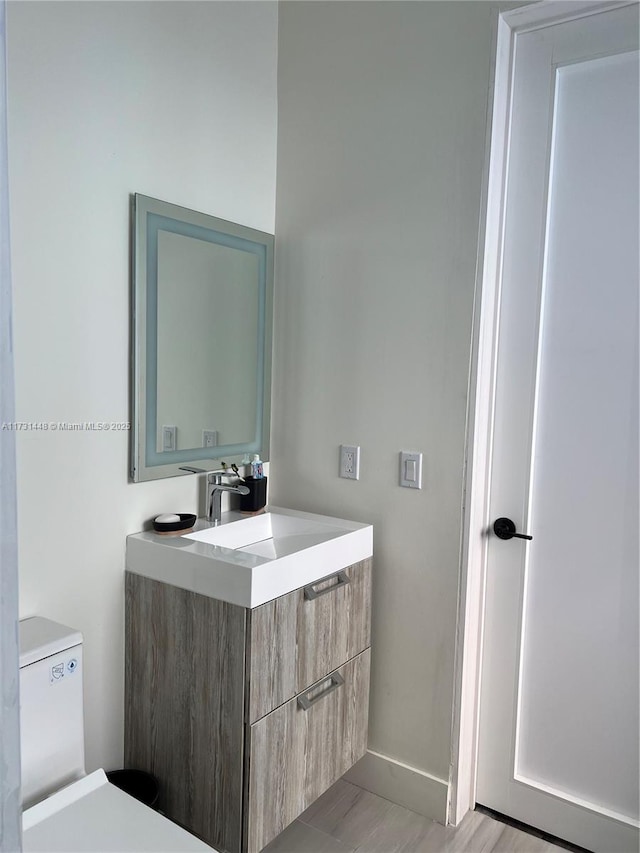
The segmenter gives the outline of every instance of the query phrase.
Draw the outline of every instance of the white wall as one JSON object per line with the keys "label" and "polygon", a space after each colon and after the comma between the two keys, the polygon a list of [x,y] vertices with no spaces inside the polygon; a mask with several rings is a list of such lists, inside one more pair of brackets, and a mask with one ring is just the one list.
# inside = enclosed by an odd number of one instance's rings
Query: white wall
{"label": "white wall", "polygon": [[[96,2],[10,2],[8,12],[10,178],[18,421],[129,421],[129,193],[139,192],[273,233],[275,186],[277,14],[276,3]],[[85,672],[87,768],[119,766],[122,759],[123,654],[123,578],[125,537],[161,511],[195,511],[197,502],[195,477],[129,485],[127,432],[28,432],[18,433],[19,549],[22,616],[42,614],[79,628],[85,636]]]}
{"label": "white wall", "polygon": [[[375,528],[372,699],[370,715],[370,749],[375,753],[353,779],[444,821],[449,774],[466,410],[475,273],[491,60],[493,5],[484,3],[307,3],[285,2],[280,5],[275,357],[273,402],[271,499],[275,503],[372,522]],[[419,492],[398,487],[398,454],[401,449],[424,452],[424,489]],[[361,444],[361,476],[358,482],[338,479],[338,444]]]}

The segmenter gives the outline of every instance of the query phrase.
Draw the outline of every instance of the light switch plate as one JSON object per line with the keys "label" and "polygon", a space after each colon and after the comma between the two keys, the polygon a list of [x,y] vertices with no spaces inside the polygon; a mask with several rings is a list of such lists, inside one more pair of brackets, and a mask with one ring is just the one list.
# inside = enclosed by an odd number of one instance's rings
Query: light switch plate
{"label": "light switch plate", "polygon": [[162,430],[162,448],[163,452],[174,451],[177,449],[177,427],[173,425],[163,425]]}
{"label": "light switch plate", "polygon": [[409,488],[418,489],[422,489],[422,453],[404,451],[400,453],[400,486]]}

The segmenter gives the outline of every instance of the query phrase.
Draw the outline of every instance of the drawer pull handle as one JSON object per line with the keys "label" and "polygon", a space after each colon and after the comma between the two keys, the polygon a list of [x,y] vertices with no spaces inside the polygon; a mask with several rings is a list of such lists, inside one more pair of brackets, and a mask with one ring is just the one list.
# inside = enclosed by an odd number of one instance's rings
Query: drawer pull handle
{"label": "drawer pull handle", "polygon": [[297,702],[299,707],[306,711],[313,705],[344,684],[344,678],[337,672],[329,676],[329,684],[326,689],[314,695],[314,691],[318,685],[308,691],[306,695],[302,695],[298,697]]}
{"label": "drawer pull handle", "polygon": [[[328,576],[309,585],[304,587],[304,598],[307,600],[313,600],[323,595],[333,591],[350,583],[350,579],[345,571],[341,571],[332,576]],[[335,583],[316,589],[316,587],[332,579],[336,579]]]}

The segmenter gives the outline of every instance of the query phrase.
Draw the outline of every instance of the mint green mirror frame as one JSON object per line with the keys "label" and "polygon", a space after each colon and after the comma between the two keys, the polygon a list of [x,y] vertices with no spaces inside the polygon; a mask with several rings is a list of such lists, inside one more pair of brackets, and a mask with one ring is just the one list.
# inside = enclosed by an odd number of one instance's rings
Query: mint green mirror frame
{"label": "mint green mirror frame", "polygon": [[132,358],[130,478],[134,482],[184,475],[182,465],[213,470],[217,460],[240,463],[244,455],[258,453],[265,462],[269,459],[273,301],[273,235],[136,193],[132,198]]}

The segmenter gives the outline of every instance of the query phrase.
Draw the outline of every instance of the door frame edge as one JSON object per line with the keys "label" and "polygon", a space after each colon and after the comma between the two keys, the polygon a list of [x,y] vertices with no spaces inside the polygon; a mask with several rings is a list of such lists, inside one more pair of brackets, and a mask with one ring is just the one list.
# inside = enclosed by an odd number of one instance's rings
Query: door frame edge
{"label": "door frame edge", "polygon": [[468,811],[474,808],[484,603],[484,584],[488,519],[492,428],[493,424],[495,363],[497,350],[497,311],[499,304],[500,266],[510,111],[511,72],[514,34],[505,12],[496,14],[493,37],[492,63],[487,108],[487,126],[480,219],[479,224],[468,392],[458,608],[455,660],[449,805],[447,823],[457,826]]}

